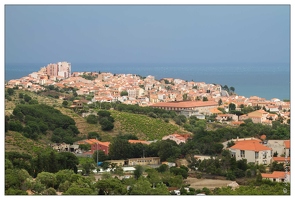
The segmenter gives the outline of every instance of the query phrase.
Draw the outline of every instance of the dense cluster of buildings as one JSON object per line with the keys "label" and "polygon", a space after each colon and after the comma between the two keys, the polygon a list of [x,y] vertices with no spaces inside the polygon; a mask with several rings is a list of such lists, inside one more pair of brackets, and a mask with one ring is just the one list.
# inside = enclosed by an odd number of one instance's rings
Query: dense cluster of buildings
{"label": "dense cluster of buildings", "polygon": [[[171,78],[164,78],[160,80],[156,80],[154,76],[142,77],[138,75],[128,74],[118,74],[94,72],[71,72],[71,64],[67,62],[58,62],[56,63],[51,63],[39,70],[19,79],[11,80],[6,83],[6,87],[13,87],[17,86],[21,89],[37,92],[45,89],[43,86],[53,85],[60,88],[76,88],[77,95],[92,97],[91,101],[85,102],[73,102],[73,107],[81,107],[85,103],[115,102],[119,101],[126,104],[136,104],[142,106],[150,106],[168,110],[172,110],[187,117],[194,116],[200,119],[204,119],[206,115],[217,114],[217,121],[237,125],[241,124],[246,119],[251,119],[255,123],[271,124],[272,120],[276,120],[278,116],[282,117],[285,124],[290,117],[290,102],[285,102],[275,98],[268,100],[257,96],[245,97],[234,94],[230,95],[217,84],[207,84],[203,82],[197,82]],[[253,106],[258,106],[264,109],[249,113],[238,117],[231,114],[224,114],[217,108],[219,107],[229,112],[229,104],[234,104],[237,110],[241,110],[242,107]],[[92,81],[81,77],[85,75],[93,77]],[[208,101],[201,101],[205,98]]]}

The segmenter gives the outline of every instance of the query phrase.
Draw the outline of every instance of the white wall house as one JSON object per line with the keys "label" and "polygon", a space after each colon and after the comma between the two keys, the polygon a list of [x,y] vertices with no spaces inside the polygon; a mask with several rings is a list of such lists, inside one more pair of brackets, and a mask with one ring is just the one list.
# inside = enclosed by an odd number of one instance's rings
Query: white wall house
{"label": "white wall house", "polygon": [[236,142],[236,144],[228,149],[232,152],[232,156],[236,157],[236,160],[247,159],[247,163],[254,162],[252,163],[258,164],[262,164],[267,165],[271,163],[273,152],[272,154],[272,149],[261,144],[256,140],[244,140],[246,141],[242,141]]}

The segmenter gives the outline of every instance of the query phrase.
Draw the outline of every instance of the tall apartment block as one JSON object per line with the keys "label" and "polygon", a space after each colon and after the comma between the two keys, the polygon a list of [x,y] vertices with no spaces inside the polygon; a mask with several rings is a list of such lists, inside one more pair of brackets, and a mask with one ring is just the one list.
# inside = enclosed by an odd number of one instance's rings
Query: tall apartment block
{"label": "tall apartment block", "polygon": [[46,74],[50,76],[60,76],[64,78],[68,78],[71,77],[71,63],[65,62],[59,62],[57,63],[51,63],[46,66]]}
{"label": "tall apartment block", "polygon": [[71,75],[71,63],[65,62],[59,62],[57,63],[58,69],[58,76],[64,77],[65,78],[69,78]]}

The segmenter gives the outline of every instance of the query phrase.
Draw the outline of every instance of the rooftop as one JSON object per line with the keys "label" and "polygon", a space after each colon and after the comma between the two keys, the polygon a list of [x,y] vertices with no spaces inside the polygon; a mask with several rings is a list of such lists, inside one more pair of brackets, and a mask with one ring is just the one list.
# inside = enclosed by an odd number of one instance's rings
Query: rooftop
{"label": "rooftop", "polygon": [[229,148],[231,149],[248,150],[252,151],[256,151],[271,150],[271,148],[265,146],[261,144],[260,144],[259,140],[245,140],[243,141],[235,141],[236,144],[233,146]]}
{"label": "rooftop", "polygon": [[217,106],[218,104],[217,102],[213,101],[176,101],[174,102],[163,102],[157,103],[152,105],[152,107],[169,107],[186,108],[196,107],[209,106]]}

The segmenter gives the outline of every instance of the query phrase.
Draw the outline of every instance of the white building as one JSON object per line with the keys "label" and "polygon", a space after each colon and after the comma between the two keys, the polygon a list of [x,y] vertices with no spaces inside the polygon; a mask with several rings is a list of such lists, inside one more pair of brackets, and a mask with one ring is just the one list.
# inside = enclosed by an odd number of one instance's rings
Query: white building
{"label": "white building", "polygon": [[239,141],[237,142],[231,147],[229,149],[231,152],[233,157],[235,157],[237,161],[238,160],[247,159],[247,163],[251,162],[257,164],[262,164],[266,165],[271,164],[273,152],[272,154],[272,149],[263,145],[257,140],[245,140],[243,141]]}

